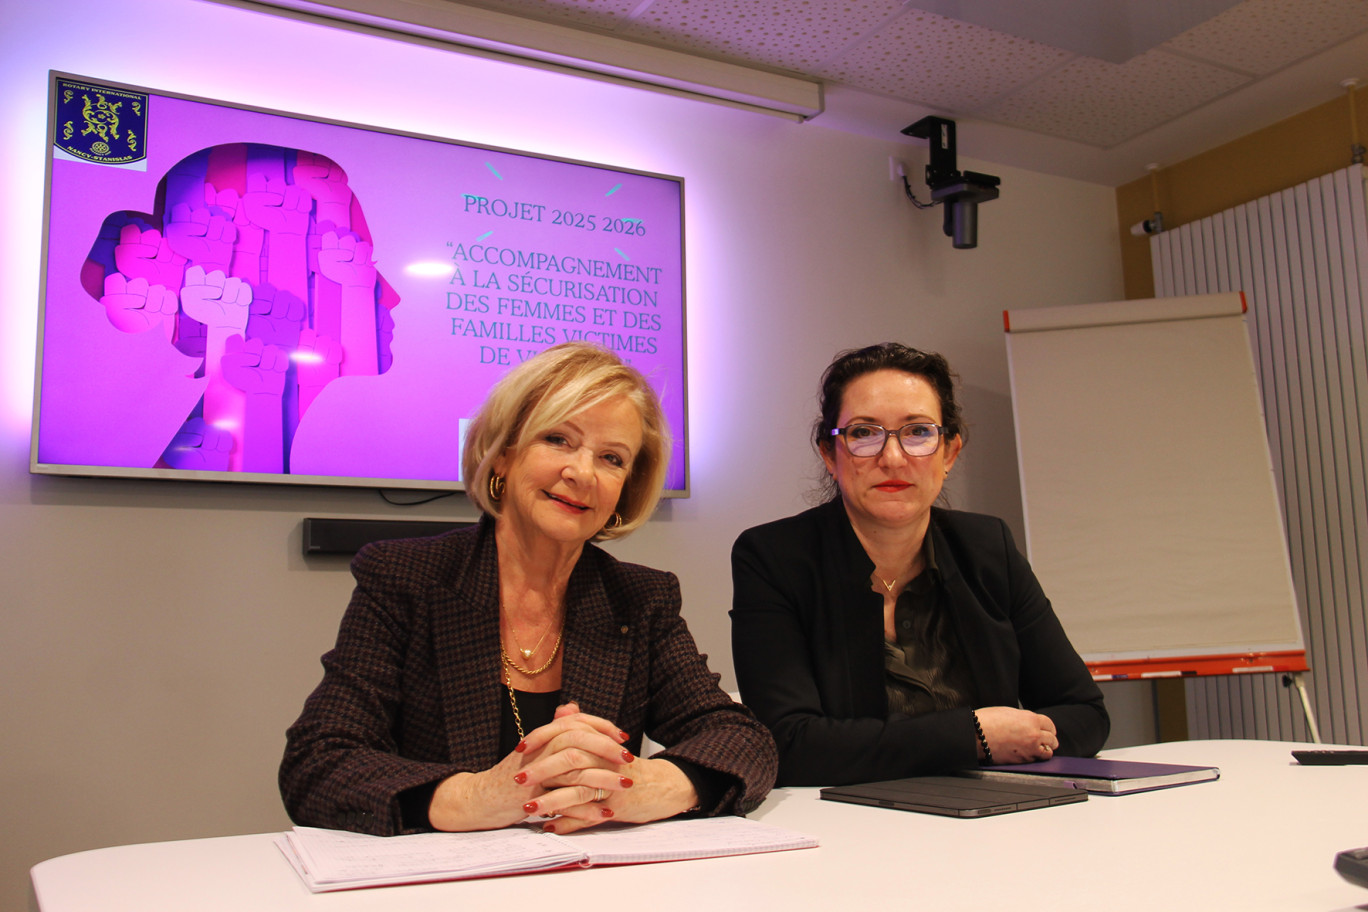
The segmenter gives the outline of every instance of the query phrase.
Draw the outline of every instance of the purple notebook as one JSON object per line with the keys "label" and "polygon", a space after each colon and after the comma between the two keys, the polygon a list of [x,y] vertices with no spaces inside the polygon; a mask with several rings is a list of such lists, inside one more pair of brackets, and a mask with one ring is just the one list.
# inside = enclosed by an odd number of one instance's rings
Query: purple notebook
{"label": "purple notebook", "polygon": [[992,780],[1047,783],[1065,785],[1095,793],[1118,795],[1219,779],[1220,773],[1217,767],[1060,756],[1043,762],[989,766],[965,771],[966,775]]}

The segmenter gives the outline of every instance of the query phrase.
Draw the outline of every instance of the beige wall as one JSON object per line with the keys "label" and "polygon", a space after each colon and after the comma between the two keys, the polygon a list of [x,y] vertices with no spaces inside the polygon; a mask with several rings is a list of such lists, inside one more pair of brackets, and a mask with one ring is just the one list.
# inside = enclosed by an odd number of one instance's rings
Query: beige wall
{"label": "beige wall", "polygon": [[1360,143],[1368,142],[1368,95],[1359,89],[1352,102],[1347,94],[1249,135],[1178,163],[1163,163],[1153,179],[1148,176],[1116,188],[1117,208],[1127,299],[1154,297],[1148,238],[1130,236],[1129,227],[1148,217],[1156,210],[1155,194],[1167,230],[1301,183],[1349,165],[1354,122]]}
{"label": "beige wall", "polygon": [[[971,439],[950,494],[956,506],[1004,515],[1020,534],[1021,520],[1001,309],[1117,299],[1123,292],[1112,189],[968,161],[1002,177],[1002,198],[980,209],[980,249],[954,252],[937,213],[915,212],[888,179],[887,157],[907,147],[719,107],[186,0],[123,0],[115,17],[97,0],[4,5],[0,30],[0,97],[6,98],[6,129],[0,136],[0,185],[8,216],[0,226],[0,682],[0,776],[7,835],[0,843],[0,909],[21,906],[29,866],[47,857],[104,845],[278,829],[287,825],[274,784],[283,731],[318,677],[317,656],[329,646],[351,585],[344,560],[302,558],[299,523],[307,516],[472,518],[461,498],[403,510],[366,491],[33,477],[27,471],[40,238],[47,69],[684,176],[686,182],[692,498],[667,503],[647,527],[613,549],[622,557],[678,571],[690,626],[730,687],[728,548],[741,528],[800,509],[819,465],[805,442],[818,373],[837,349],[893,337],[946,353],[962,375]],[[1112,690],[1117,744],[1148,740],[1151,716],[1138,690]],[[154,49],[144,47],[148,28],[160,36]]]}

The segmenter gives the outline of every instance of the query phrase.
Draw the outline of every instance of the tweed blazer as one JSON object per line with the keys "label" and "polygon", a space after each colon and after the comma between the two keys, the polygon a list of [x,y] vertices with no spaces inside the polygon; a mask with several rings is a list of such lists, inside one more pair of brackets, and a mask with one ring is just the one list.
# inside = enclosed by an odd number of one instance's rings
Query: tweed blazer
{"label": "tweed blazer", "polygon": [[[497,763],[501,712],[508,695],[501,679],[498,566],[493,522],[486,517],[478,525],[431,538],[376,543],[361,550],[351,564],[356,586],[333,649],[321,657],[325,675],[290,730],[278,780],[286,808],[295,823],[384,835],[404,832],[399,797],[406,790],[436,783],[459,771],[484,771]],[[591,714],[609,719],[631,735],[626,747],[637,754],[644,734],[667,748],[656,756],[673,757],[722,774],[731,783],[710,814],[745,813],[759,805],[773,783],[777,760],[772,737],[747,709],[731,700],[719,687],[681,617],[679,583],[673,574],[619,561],[588,543],[568,580],[561,696]]]}
{"label": "tweed blazer", "polygon": [[[779,785],[826,785],[941,773],[977,765],[977,736],[969,707],[910,716],[889,712],[886,692],[882,598],[869,587],[874,566],[854,532],[840,498],[809,511],[745,531],[733,547],[733,659],[743,698],[775,735],[780,755]],[[1056,723],[1062,755],[1091,755],[1102,747],[1110,727],[1102,695],[1070,642],[1024,556],[1016,548],[1006,524],[996,517],[933,508],[929,528],[937,568],[934,575],[972,679],[972,706],[1019,705],[1050,717]]]}

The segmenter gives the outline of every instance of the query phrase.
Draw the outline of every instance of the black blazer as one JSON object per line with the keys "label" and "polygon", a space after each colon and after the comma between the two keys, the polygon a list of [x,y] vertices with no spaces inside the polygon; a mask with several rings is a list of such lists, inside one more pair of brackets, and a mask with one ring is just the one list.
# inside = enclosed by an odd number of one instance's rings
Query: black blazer
{"label": "black blazer", "polygon": [[[286,807],[295,823],[385,835],[403,831],[399,794],[463,771],[482,771],[497,763],[501,712],[507,697],[501,676],[497,555],[492,522],[486,519],[476,526],[433,538],[382,542],[363,548],[351,565],[357,584],[333,649],[323,656],[324,677],[290,730],[278,779]],[[618,561],[594,545],[586,545],[568,583],[561,694],[589,713],[611,720],[629,734],[628,749],[639,752],[643,733],[668,748],[659,754],[721,773],[730,786],[708,813],[744,813],[758,806],[772,785],[777,762],[772,738],[748,710],[723,693],[681,618],[679,583],[673,574]]]}
{"label": "black blazer", "polygon": [[[778,785],[827,785],[940,773],[976,765],[977,740],[970,708],[915,715],[889,714],[885,684],[882,599],[869,587],[874,565],[860,544],[839,498],[800,514],[745,531],[732,552],[734,599],[732,613],[733,657],[742,697],[774,734],[780,754]],[[933,508],[929,527],[939,578],[973,681],[973,706],[1019,705],[1051,717],[1058,728],[1059,754],[1087,756],[1101,749],[1110,728],[1102,694],[1069,641],[1024,556],[1016,548],[1006,524],[994,517]]]}

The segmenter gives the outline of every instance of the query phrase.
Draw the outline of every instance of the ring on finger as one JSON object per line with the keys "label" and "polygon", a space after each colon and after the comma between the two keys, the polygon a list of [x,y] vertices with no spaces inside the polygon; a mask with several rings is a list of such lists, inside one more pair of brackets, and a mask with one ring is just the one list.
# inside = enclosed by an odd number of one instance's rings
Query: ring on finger
{"label": "ring on finger", "polygon": [[595,791],[595,796],[593,801],[597,802],[601,802],[606,798],[608,794],[607,790],[598,787]]}

